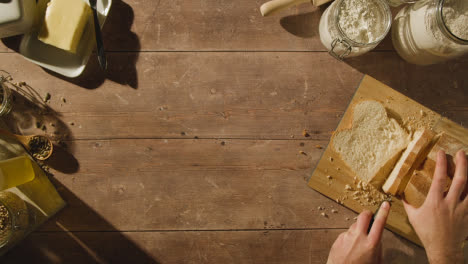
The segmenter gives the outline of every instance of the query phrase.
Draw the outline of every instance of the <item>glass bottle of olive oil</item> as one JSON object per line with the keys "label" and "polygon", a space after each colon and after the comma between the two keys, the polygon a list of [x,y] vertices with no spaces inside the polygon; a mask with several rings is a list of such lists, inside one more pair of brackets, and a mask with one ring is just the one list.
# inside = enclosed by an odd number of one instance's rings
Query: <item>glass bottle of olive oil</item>
{"label": "glass bottle of olive oil", "polygon": [[23,184],[30,181],[34,179],[35,175],[34,170],[32,166],[32,162],[28,156],[25,155],[17,157],[11,159],[5,160],[0,161],[0,191]]}

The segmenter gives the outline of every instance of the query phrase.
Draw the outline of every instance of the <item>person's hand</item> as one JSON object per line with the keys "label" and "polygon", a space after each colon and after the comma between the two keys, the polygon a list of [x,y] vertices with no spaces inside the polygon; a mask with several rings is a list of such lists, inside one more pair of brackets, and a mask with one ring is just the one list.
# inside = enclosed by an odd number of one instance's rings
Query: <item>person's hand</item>
{"label": "person's hand", "polygon": [[353,263],[371,264],[380,263],[382,254],[381,241],[382,234],[390,209],[390,205],[388,202],[384,202],[379,210],[369,233],[367,233],[372,216],[371,212],[367,210],[363,211],[358,217],[357,221],[345,232],[341,233],[331,248],[327,263],[328,264]]}
{"label": "person's hand", "polygon": [[467,168],[467,161],[464,151],[458,151],[455,162],[456,166],[455,173],[449,191],[445,197],[444,192],[446,186],[447,170],[447,162],[445,153],[441,150],[437,156],[436,168],[430,189],[425,201],[421,207],[415,208],[404,201],[404,205],[410,222],[418,235],[426,250],[430,262],[441,264],[448,263],[452,264],[464,262],[463,257],[463,250],[464,242],[468,235],[468,200],[466,196]]}

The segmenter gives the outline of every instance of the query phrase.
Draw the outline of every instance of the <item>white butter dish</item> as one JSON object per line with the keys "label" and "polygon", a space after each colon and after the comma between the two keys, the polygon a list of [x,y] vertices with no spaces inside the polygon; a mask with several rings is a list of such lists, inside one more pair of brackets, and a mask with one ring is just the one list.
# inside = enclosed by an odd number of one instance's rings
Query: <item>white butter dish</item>
{"label": "white butter dish", "polygon": [[0,0],[0,38],[23,34],[29,32],[32,26],[34,20],[36,4],[36,0],[12,0],[2,1]]}
{"label": "white butter dish", "polygon": [[[78,45],[76,54],[68,52],[53,46],[41,42],[37,37],[39,28],[36,28],[25,34],[21,42],[19,51],[26,59],[42,67],[67,77],[72,78],[79,76],[84,70],[91,54],[96,45],[95,42],[95,36],[92,23],[87,23],[84,30],[83,35]],[[100,26],[102,28],[108,15],[112,4],[112,0],[97,0],[97,8]]]}

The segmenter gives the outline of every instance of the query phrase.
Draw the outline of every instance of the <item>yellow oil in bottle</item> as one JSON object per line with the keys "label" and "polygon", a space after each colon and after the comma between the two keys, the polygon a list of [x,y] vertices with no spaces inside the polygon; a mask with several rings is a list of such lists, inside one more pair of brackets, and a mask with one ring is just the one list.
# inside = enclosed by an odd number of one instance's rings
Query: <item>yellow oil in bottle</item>
{"label": "yellow oil in bottle", "polygon": [[28,156],[24,155],[10,159],[0,161],[0,191],[20,185],[28,182],[34,179],[35,175],[31,160]]}

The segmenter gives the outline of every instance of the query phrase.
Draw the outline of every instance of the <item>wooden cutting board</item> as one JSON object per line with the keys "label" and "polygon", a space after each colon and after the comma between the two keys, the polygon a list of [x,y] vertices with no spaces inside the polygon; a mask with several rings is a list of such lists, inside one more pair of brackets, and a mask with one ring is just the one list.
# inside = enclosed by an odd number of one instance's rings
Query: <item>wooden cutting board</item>
{"label": "wooden cutting board", "polygon": [[[444,132],[451,136],[456,138],[465,144],[468,144],[468,130],[436,113],[413,100],[387,86],[369,76],[365,75],[354,96],[337,129],[338,130],[351,128],[352,113],[351,109],[353,105],[362,100],[375,100],[381,102],[385,107],[389,116],[394,118],[405,127],[413,130],[424,127],[432,129],[437,133]],[[315,190],[336,201],[359,214],[365,209],[375,211],[379,204],[371,204],[353,199],[352,193],[357,190],[357,185],[354,174],[331,148],[331,144],[328,145],[309,180],[308,185]],[[390,230],[417,244],[422,246],[421,242],[412,228],[408,220],[401,201],[393,196],[391,210],[386,227]],[[349,184],[348,188],[353,190],[346,190],[345,186]]]}

